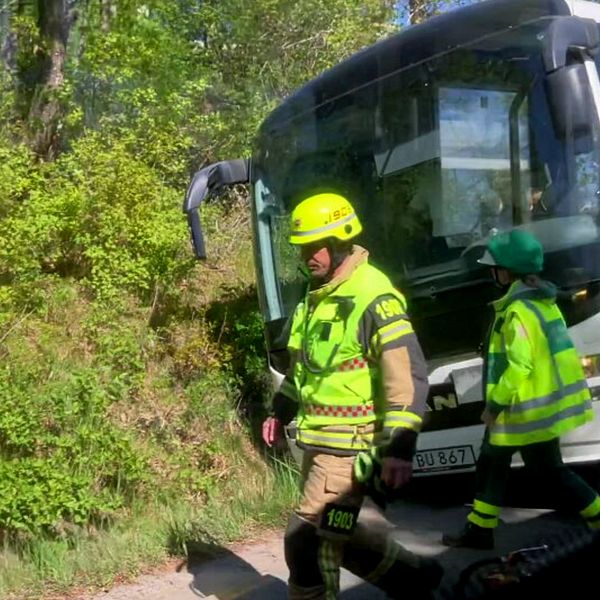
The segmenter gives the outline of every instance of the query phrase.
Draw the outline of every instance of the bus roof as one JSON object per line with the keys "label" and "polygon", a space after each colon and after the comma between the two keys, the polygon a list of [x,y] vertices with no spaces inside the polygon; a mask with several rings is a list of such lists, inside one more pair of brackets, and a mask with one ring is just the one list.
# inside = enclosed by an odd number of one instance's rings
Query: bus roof
{"label": "bus roof", "polygon": [[394,35],[360,51],[306,84],[286,99],[267,118],[261,127],[261,132],[266,133],[302,113],[370,82],[376,77],[383,77],[413,64],[421,62],[482,37],[544,17],[572,15],[567,0],[488,0],[481,3],[460,8],[430,19],[424,23],[406,28]]}

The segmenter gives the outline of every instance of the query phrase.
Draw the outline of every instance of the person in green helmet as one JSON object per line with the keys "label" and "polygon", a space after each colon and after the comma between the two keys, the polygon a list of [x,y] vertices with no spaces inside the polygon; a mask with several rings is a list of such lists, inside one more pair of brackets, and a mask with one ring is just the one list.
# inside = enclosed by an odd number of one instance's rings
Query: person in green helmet
{"label": "person in green helmet", "polygon": [[442,540],[446,546],[491,549],[494,545],[494,530],[498,522],[513,455],[519,451],[526,466],[536,472],[552,494],[560,493],[593,529],[600,529],[600,499],[597,493],[563,463],[560,448],[560,436],[592,420],[591,396],[579,357],[569,336],[564,319],[556,303],[556,286],[538,277],[543,269],[543,247],[529,231],[514,230],[493,237],[479,263],[490,266],[496,284],[506,289],[505,295],[493,303],[495,313],[484,362],[485,390],[485,409],[481,417],[486,429],[476,469],[476,496],[465,526],[459,534],[445,534]]}
{"label": "person in green helmet", "polygon": [[406,300],[385,274],[369,263],[367,250],[352,243],[363,227],[350,202],[338,193],[320,192],[301,201],[292,212],[290,243],[298,247],[311,279],[305,299],[299,303],[293,316],[288,344],[291,366],[273,401],[273,414],[263,423],[263,439],[269,447],[278,440],[285,425],[295,418],[297,423],[296,443],[304,450],[302,470],[302,496],[289,521],[284,540],[286,562],[290,571],[288,593],[291,600],[333,600],[338,597],[341,565],[384,590],[391,598],[427,599],[442,577],[442,568],[436,561],[411,554],[395,541],[390,523],[375,515],[365,523],[363,511],[359,520],[358,515],[368,491],[378,492],[380,501],[388,491],[399,489],[410,479],[417,436],[420,429],[428,392],[427,373],[424,357],[406,312]]}

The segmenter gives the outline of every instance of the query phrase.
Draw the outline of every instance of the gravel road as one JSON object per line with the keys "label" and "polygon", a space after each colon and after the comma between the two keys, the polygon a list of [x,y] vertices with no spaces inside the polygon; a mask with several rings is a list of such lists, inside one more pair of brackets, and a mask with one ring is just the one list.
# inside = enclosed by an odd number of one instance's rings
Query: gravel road
{"label": "gravel road", "polygon": [[[201,597],[215,600],[285,600],[287,571],[283,556],[282,531],[268,535],[263,541],[224,549],[216,556],[183,564],[162,574],[142,576],[136,582],[84,598],[80,600],[196,600]],[[418,553],[437,557],[446,569],[443,584],[453,584],[462,569],[476,560],[501,554],[523,547],[536,545],[568,529],[582,527],[577,521],[547,510],[506,508],[502,515],[503,523],[497,534],[496,551],[485,552],[446,548],[439,543],[442,532],[459,529],[469,508],[461,503],[445,505],[401,500],[390,507],[386,516],[397,526],[397,538],[408,548]],[[345,571],[342,576],[342,600],[381,599],[386,597]]]}

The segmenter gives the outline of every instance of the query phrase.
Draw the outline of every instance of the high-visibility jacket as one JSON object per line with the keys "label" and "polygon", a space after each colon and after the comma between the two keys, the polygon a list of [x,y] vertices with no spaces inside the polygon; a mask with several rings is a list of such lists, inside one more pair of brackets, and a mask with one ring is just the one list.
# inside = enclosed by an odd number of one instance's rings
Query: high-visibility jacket
{"label": "high-visibility jacket", "polygon": [[[366,309],[371,306],[382,318],[375,336],[379,345],[384,347],[405,336],[416,337],[406,315],[406,303],[403,296],[383,273],[369,264],[366,258],[356,266],[345,280],[321,287],[308,293],[304,301],[299,304],[294,314],[288,346],[294,359],[292,373],[285,380],[281,391],[298,402],[297,425],[297,441],[299,445],[353,453],[387,441],[397,427],[419,431],[425,406],[425,398],[411,406],[391,406],[386,403],[382,373],[376,351],[367,356],[359,338],[359,326]],[[378,298],[384,298],[380,304],[376,302]]]}
{"label": "high-visibility jacket", "polygon": [[486,362],[486,398],[488,409],[497,415],[496,423],[490,428],[490,444],[503,446],[520,446],[551,440],[593,419],[591,397],[581,362],[570,338],[564,319],[555,301],[556,290],[550,283],[542,288],[532,288],[517,280],[504,297],[494,303],[495,319],[491,330]]}

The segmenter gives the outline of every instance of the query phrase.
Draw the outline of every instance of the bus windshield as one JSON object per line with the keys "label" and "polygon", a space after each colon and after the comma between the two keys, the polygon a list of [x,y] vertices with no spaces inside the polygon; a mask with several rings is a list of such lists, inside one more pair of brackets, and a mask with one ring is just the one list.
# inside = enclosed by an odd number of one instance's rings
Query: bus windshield
{"label": "bus windshield", "polygon": [[384,270],[408,298],[411,315],[428,358],[474,352],[482,340],[489,302],[496,293],[486,270],[477,263],[490,236],[515,227],[526,227],[538,236],[547,253],[546,275],[565,290],[588,289],[591,296],[600,277],[599,216],[600,162],[597,125],[584,135],[559,135],[555,130],[548,98],[540,46],[551,18],[545,18],[489,35],[381,75],[386,61],[395,60],[383,50],[368,65],[368,81],[355,86],[350,77],[342,93],[325,93],[322,87],[300,95],[267,121],[260,132],[252,160],[253,205],[259,283],[265,321],[285,323],[306,288],[297,251],[288,244],[289,214],[297,203],[312,192],[328,190],[346,194],[355,206],[365,230],[357,242],[369,249],[371,262]]}

